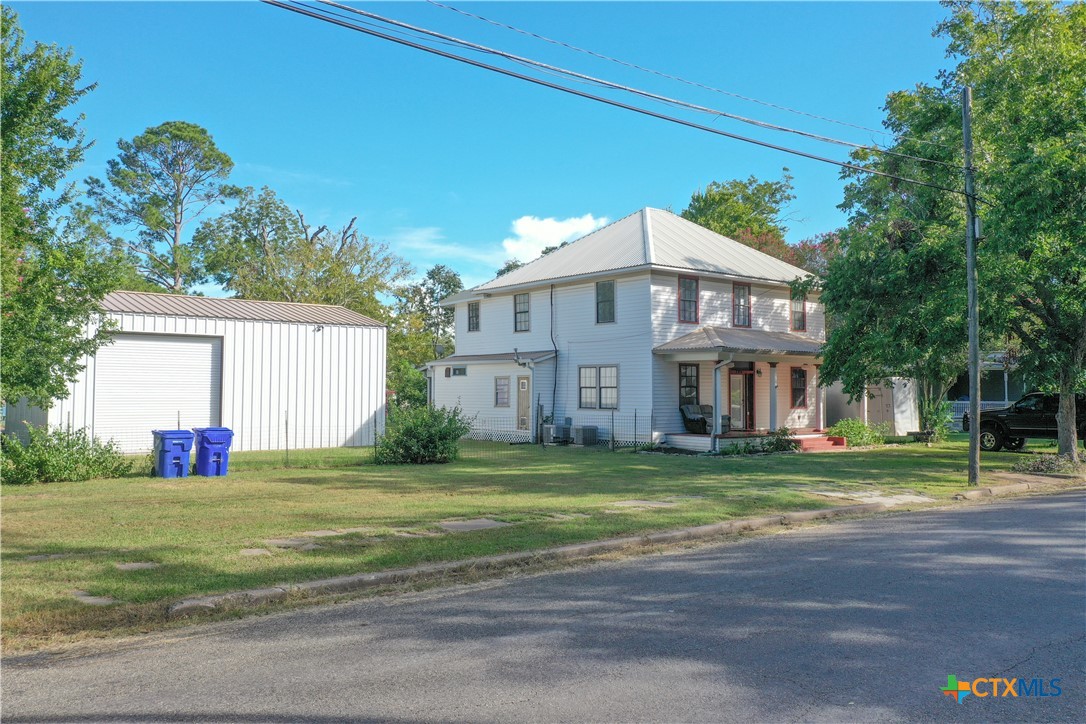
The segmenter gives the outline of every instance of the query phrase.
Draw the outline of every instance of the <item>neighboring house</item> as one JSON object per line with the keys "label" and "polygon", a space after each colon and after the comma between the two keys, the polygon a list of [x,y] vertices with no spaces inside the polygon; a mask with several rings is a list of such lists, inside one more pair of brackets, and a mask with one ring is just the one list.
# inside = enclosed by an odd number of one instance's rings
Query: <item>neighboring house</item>
{"label": "neighboring house", "polygon": [[[992,351],[981,354],[981,409],[993,409],[1006,407],[1022,398],[1034,388],[1016,367],[1012,358],[1004,351]],[[969,380],[968,373],[962,374],[948,392],[947,398],[950,402],[955,426],[960,428],[963,415],[969,409]]]}
{"label": "neighboring house", "polygon": [[511,440],[536,440],[543,422],[554,420],[599,426],[601,437],[616,436],[672,444],[681,439],[693,449],[709,449],[713,440],[708,434],[693,442],[685,434],[680,404],[713,405],[713,422],[720,431],[720,410],[731,416],[731,430],[757,432],[779,428],[820,429],[825,425],[825,395],[819,384],[819,350],[825,335],[824,313],[817,296],[793,301],[789,284],[809,273],[660,209],[645,208],[502,276],[444,300],[444,305],[455,309],[456,355],[428,363],[431,401],[437,406],[458,406],[477,418],[477,432]]}
{"label": "neighboring house", "polygon": [[383,429],[385,412],[386,330],[383,324],[342,307],[116,291],[103,300],[104,317],[116,326],[111,342],[85,361],[87,367],[69,387],[69,394],[46,411],[21,402],[8,409],[8,431],[25,439],[25,423],[86,430],[103,440],[113,440],[124,452],[142,452],[152,449],[152,430],[222,425],[235,430],[233,450],[266,450],[371,445]]}

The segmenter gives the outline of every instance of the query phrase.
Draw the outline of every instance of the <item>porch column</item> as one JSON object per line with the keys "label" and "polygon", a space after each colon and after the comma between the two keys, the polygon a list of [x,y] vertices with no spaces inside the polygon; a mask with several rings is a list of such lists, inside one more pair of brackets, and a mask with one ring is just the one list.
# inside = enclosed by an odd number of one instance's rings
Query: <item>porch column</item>
{"label": "porch column", "polygon": [[769,406],[769,430],[776,430],[778,426],[777,421],[778,386],[777,381],[777,362],[769,362],[770,373],[769,380],[770,393]]}
{"label": "porch column", "polygon": [[861,417],[864,424],[868,424],[868,387],[864,385],[861,403]]}
{"label": "porch column", "polygon": [[715,452],[718,448],[718,440],[716,436],[722,432],[721,426],[722,402],[722,387],[721,374],[722,364],[715,364],[713,370],[713,412],[712,430],[713,436],[711,440],[711,450]]}
{"label": "porch column", "polygon": [[820,431],[825,429],[824,410],[825,401],[824,400],[824,394],[825,390],[820,386],[820,365],[815,364],[814,367],[815,373],[814,378],[815,390],[816,394],[815,399],[816,412],[815,417],[815,426]]}
{"label": "porch column", "polygon": [[1004,401],[1005,405],[1009,405],[1009,380],[1008,371],[1005,365],[1003,370],[1004,392]]}

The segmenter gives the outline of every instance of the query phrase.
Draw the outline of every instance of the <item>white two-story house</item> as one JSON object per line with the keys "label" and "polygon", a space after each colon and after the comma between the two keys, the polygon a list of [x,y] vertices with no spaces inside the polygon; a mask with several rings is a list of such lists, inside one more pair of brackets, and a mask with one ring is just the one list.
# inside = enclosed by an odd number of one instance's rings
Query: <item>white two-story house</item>
{"label": "white two-story house", "polygon": [[[713,405],[712,425],[718,434],[728,421],[732,431],[755,433],[785,427],[810,431],[825,427],[825,396],[818,384],[820,347],[825,337],[825,318],[818,298],[792,299],[790,284],[809,273],[663,210],[644,208],[518,269],[443,301],[455,309],[455,354],[428,364],[431,402],[438,406],[457,406],[476,418],[476,426],[504,439],[536,439],[544,422],[571,420],[573,425],[597,425],[600,436],[666,442],[669,436],[691,443],[679,406],[692,404]],[[707,434],[692,447],[709,450],[716,438]]]}

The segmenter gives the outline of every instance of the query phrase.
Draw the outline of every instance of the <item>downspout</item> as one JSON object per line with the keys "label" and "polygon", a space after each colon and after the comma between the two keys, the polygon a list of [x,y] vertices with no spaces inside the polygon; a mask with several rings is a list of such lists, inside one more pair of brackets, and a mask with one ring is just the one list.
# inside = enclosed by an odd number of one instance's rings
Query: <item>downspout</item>
{"label": "downspout", "polygon": [[719,442],[717,435],[721,433],[721,421],[723,400],[722,396],[721,369],[730,365],[733,361],[734,357],[734,353],[730,353],[726,359],[719,362],[713,367],[714,401],[714,409],[713,432],[711,442],[711,452],[719,452]]}
{"label": "downspout", "polygon": [[554,284],[550,284],[550,337],[554,354],[554,367],[552,391],[552,402],[551,409],[552,423],[557,424],[556,410],[555,408],[556,400],[558,369],[558,349],[555,341],[554,330]]}

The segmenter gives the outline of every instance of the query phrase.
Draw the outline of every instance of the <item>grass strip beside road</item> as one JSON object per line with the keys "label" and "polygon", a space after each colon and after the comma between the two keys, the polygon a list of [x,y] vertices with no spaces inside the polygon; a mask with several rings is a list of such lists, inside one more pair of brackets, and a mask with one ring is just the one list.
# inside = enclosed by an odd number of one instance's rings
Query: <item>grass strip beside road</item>
{"label": "grass strip beside road", "polygon": [[[965,486],[966,448],[960,440],[937,446],[905,445],[842,453],[713,458],[468,443],[462,460],[444,466],[378,466],[357,464],[369,454],[351,449],[292,452],[292,463],[313,467],[280,469],[281,453],[235,453],[230,477],[170,479],[137,478],[3,488],[3,642],[5,652],[24,651],[92,636],[150,630],[164,624],[167,604],[186,597],[576,543],[783,511],[813,509],[849,502],[812,496],[811,491],[881,490],[948,498]],[[360,532],[312,539],[319,549],[279,549],[265,542],[315,531],[366,528]],[[447,533],[437,525],[442,520],[484,517],[516,525],[468,533]],[[71,597],[74,589],[119,601],[107,607],[87,606]],[[636,508],[614,506],[616,502],[635,499],[674,503],[670,507]],[[986,456],[986,470],[1008,469],[1015,455]],[[116,563],[155,562],[159,568],[121,572]],[[272,550],[271,555],[243,556],[242,549]],[[46,554],[65,556],[31,562],[27,557]]]}

